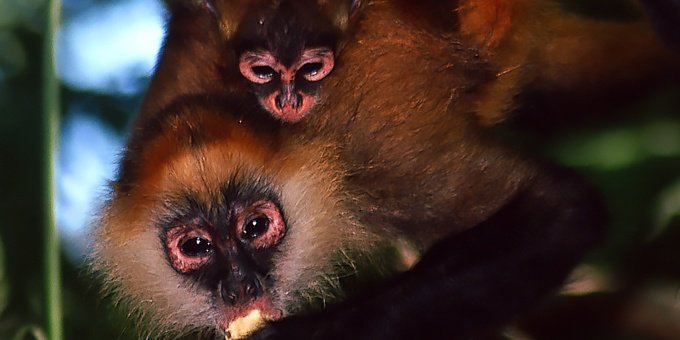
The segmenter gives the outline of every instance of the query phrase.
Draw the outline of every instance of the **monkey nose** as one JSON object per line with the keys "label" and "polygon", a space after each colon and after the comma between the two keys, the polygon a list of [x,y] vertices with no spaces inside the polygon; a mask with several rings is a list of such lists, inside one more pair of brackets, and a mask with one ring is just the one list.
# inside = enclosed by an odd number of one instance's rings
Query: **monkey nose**
{"label": "monkey nose", "polygon": [[263,291],[262,285],[259,278],[255,275],[246,275],[240,278],[231,278],[221,281],[219,289],[222,300],[229,305],[245,304],[261,295]]}
{"label": "monkey nose", "polygon": [[275,98],[275,102],[277,109],[282,110],[285,108],[290,107],[296,110],[301,106],[303,101],[302,96],[297,93],[289,92],[280,94]]}

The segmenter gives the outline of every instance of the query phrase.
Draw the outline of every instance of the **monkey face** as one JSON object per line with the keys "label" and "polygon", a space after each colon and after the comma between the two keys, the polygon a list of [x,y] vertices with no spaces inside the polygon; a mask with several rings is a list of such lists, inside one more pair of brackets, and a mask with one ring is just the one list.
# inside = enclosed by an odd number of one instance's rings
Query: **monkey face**
{"label": "monkey face", "polygon": [[[207,102],[203,98],[183,100],[146,121],[140,121],[129,143],[118,180],[112,185],[113,193],[103,210],[97,235],[98,242],[92,258],[93,268],[103,276],[110,290],[116,291],[132,309],[149,318],[152,332],[170,331],[174,333],[196,329],[213,331],[234,337],[243,336],[266,321],[276,320],[314,305],[341,298],[340,279],[354,275],[365,256],[360,255],[349,257],[345,254],[361,254],[372,241],[372,233],[358,226],[343,205],[342,191],[338,187],[340,174],[325,161],[329,158],[322,149],[310,144],[298,148],[281,141],[274,130],[262,129],[263,125],[225,113],[224,109],[235,105],[221,101]],[[254,313],[261,322],[243,331],[234,326]],[[254,117],[245,112],[242,117]]]}
{"label": "monkey face", "polygon": [[293,122],[297,121],[310,111],[315,104],[319,86],[317,82],[325,78],[332,70],[334,66],[334,54],[331,49],[324,47],[308,48],[301,51],[301,55],[290,65],[283,64],[278,57],[265,50],[243,52],[240,57],[239,68],[243,76],[254,84],[257,95],[262,106],[273,115],[284,121]]}
{"label": "monkey face", "polygon": [[275,260],[288,234],[286,216],[281,206],[277,185],[270,178],[277,174],[265,170],[270,161],[277,162],[271,142],[276,138],[274,132],[264,141],[233,116],[216,113],[216,108],[191,101],[168,109],[142,124],[142,128],[131,140],[116,190],[103,219],[99,235],[106,240],[99,250],[103,259],[110,261],[103,266],[112,284],[126,291],[131,302],[148,301],[136,308],[150,316],[161,326],[170,315],[178,320],[186,320],[187,326],[207,328],[225,332],[231,323],[257,309],[267,321],[282,318],[285,307],[272,287],[278,287]]}
{"label": "monkey face", "polygon": [[[333,70],[335,63],[335,55],[340,47],[342,39],[349,25],[350,16],[359,5],[358,1],[284,0],[280,1],[252,1],[247,5],[236,6],[233,2],[225,1],[217,2],[217,10],[223,35],[230,40],[238,59],[238,67],[241,75],[250,82],[261,106],[276,118],[288,122],[296,122],[312,111],[317,101],[321,81]],[[237,8],[246,9],[241,16]]]}
{"label": "monkey face", "polygon": [[189,282],[196,284],[206,291],[212,292],[212,302],[218,314],[217,322],[221,329],[227,329],[233,321],[244,317],[256,309],[270,320],[281,318],[282,310],[273,305],[272,296],[269,290],[276,284],[271,274],[273,267],[272,258],[286,233],[286,224],[275,195],[264,186],[241,184],[235,179],[219,186],[219,193],[208,202],[201,202],[200,195],[179,195],[179,201],[169,203],[172,207],[170,222],[159,226],[161,242],[166,254],[169,265]]}

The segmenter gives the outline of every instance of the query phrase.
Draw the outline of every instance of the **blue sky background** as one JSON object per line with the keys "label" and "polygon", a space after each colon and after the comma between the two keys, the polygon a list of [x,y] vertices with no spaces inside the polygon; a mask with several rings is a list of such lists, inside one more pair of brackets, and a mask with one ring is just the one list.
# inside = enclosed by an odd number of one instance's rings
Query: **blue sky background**
{"label": "blue sky background", "polygon": [[[151,76],[163,34],[163,10],[159,0],[128,0],[105,3],[81,0],[67,0],[64,4],[64,24],[59,35],[57,61],[59,75],[67,86],[76,91],[86,91],[115,96],[128,96],[139,94],[146,83],[140,80]],[[57,221],[63,237],[69,244],[64,248],[77,260],[84,253],[93,216],[106,193],[106,182],[114,178],[117,160],[125,137],[101,119],[101,113],[76,105],[67,109],[62,126],[61,144],[57,166]]]}

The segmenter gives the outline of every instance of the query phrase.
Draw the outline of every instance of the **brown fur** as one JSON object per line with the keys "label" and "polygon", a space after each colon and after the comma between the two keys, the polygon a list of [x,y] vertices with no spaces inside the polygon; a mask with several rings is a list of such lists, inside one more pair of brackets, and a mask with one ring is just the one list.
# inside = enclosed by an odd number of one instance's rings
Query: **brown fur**
{"label": "brown fur", "polygon": [[[476,51],[459,48],[456,35],[435,36],[408,21],[400,20],[401,12],[390,2],[368,3],[356,30],[357,39],[348,45],[342,55],[343,65],[324,86],[320,113],[290,128],[298,133],[336,136],[342,160],[347,163],[351,174],[349,185],[361,200],[367,213],[361,216],[370,225],[379,221],[402,228],[426,246],[452,232],[463,230],[482,221],[507,202],[522,185],[532,177],[532,165],[510,150],[485,138],[473,117],[474,107],[468,97],[486,77],[487,63],[475,56]],[[419,229],[413,228],[413,221],[418,221]],[[408,70],[394,65],[409,65]]]}
{"label": "brown fur", "polygon": [[[351,41],[341,55],[342,64],[324,85],[319,113],[290,128],[298,134],[329,137],[337,141],[340,157],[351,174],[348,181],[367,213],[361,216],[362,220],[373,225],[378,221],[400,227],[427,246],[447,233],[461,231],[486,219],[509,200],[531,180],[538,167],[529,160],[489,138],[482,126],[501,120],[519,103],[513,102],[527,85],[590,91],[622,83],[630,86],[666,71],[672,74],[675,61],[672,53],[656,38],[647,22],[617,23],[585,19],[560,11],[553,2],[523,1],[463,1],[456,11],[460,16],[460,28],[432,34],[432,28],[406,14],[401,1],[373,1],[366,4]],[[636,72],[622,72],[624,65],[636,68]],[[418,221],[419,228],[413,228],[413,221]],[[431,6],[426,0],[420,6]]]}
{"label": "brown fur", "polygon": [[[447,235],[468,229],[493,215],[534,179],[542,169],[531,160],[488,137],[483,126],[505,119],[525,87],[590,91],[617,81],[631,82],[664,71],[670,58],[643,23],[627,25],[590,21],[563,13],[548,1],[432,1],[377,0],[364,2],[333,74],[324,82],[317,112],[295,125],[285,125],[280,135],[260,135],[232,119],[215,116],[215,112],[244,108],[197,107],[186,117],[164,126],[156,138],[136,144],[134,134],[126,158],[135,179],[117,188],[103,213],[95,266],[134,308],[151,315],[160,324],[175,327],[212,325],[216,312],[209,307],[210,293],[193,290],[164,261],[157,237],[153,216],[163,212],[163,199],[180,190],[191,189],[210,202],[213,189],[240,169],[247,180],[267,180],[273,186],[288,217],[290,232],[284,239],[275,273],[281,283],[272,294],[287,314],[305,309],[305,300],[337,298],[340,272],[334,266],[338,261],[352,269],[362,262],[381,262],[373,252],[386,240],[408,257],[413,249],[424,250]],[[245,94],[244,85],[228,43],[234,12],[220,21],[199,10],[173,12],[165,48],[136,125],[144,126],[179,96],[201,93]],[[644,59],[651,66],[618,76],[621,67]],[[611,62],[611,47],[620,52],[620,62]],[[195,135],[203,139],[196,147],[191,144]],[[621,34],[643,27],[638,35]],[[573,89],[583,82],[596,85]]]}
{"label": "brown fur", "polygon": [[640,11],[639,18],[623,21],[619,21],[591,18],[564,10],[554,1],[470,1],[463,1],[460,8],[461,18],[461,31],[471,42],[472,46],[480,46],[480,54],[488,56],[498,77],[488,85],[488,93],[479,102],[477,113],[483,124],[490,125],[506,119],[509,111],[523,104],[516,99],[522,91],[542,91],[548,95],[585,94],[596,92],[598,96],[581,99],[580,112],[560,112],[558,104],[549,108],[551,115],[569,115],[590,114],[600,109],[592,104],[598,100],[609,105],[620,100],[621,93],[643,95],[655,86],[677,77],[680,68],[679,55],[670,50],[655,33],[645,15]]}
{"label": "brown fur", "polygon": [[269,183],[279,198],[288,222],[288,232],[273,261],[276,265],[272,272],[278,285],[270,290],[275,305],[287,315],[320,301],[334,301],[343,297],[340,282],[341,277],[354,275],[358,267],[367,266],[380,269],[387,260],[380,259],[374,249],[407,248],[398,237],[392,240],[381,240],[375,234],[385,229],[360,226],[346,207],[347,200],[340,188],[342,173],[330,161],[333,157],[327,154],[329,147],[323,144],[300,145],[274,144],[256,133],[245,123],[228,116],[216,114],[222,110],[220,105],[204,103],[200,99],[180,114],[166,120],[156,135],[146,142],[138,157],[142,160],[137,166],[135,186],[124,192],[115,192],[104,210],[96,236],[100,241],[93,257],[93,268],[104,277],[110,290],[119,295],[125,304],[150,320],[151,334],[160,335],[168,328],[188,332],[194,329],[210,328],[218,317],[213,306],[214,293],[199,288],[168,266],[158,234],[159,216],[168,215],[166,201],[187,192],[203,202],[221,204],[216,195],[219,188],[231,179]]}

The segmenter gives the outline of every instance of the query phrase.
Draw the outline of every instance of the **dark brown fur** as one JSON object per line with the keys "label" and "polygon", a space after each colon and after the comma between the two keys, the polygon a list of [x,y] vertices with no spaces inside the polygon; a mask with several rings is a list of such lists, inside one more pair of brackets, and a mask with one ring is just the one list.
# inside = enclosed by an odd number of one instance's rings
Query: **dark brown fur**
{"label": "dark brown fur", "polygon": [[[182,274],[172,269],[165,254],[161,230],[171,226],[173,220],[186,214],[201,216],[201,212],[177,203],[186,197],[212,210],[219,210],[232,203],[219,196],[223,187],[232,186],[271,194],[280,206],[287,225],[286,238],[272,251],[272,263],[262,297],[271,301],[271,308],[265,316],[274,319],[304,311],[345,297],[342,287],[347,279],[368,268],[372,275],[383,276],[412,264],[412,260],[398,252],[410,249],[407,242],[394,230],[390,239],[378,237],[385,229],[360,225],[347,207],[349,200],[341,184],[344,171],[335,165],[331,147],[320,142],[302,145],[283,139],[251,118],[253,113],[227,99],[213,96],[180,96],[153,119],[144,120],[132,134],[119,178],[113,185],[114,191],[102,212],[97,237],[99,242],[92,257],[93,268],[104,278],[107,288],[115,293],[133,311],[146,318],[150,326],[145,328],[152,337],[202,330],[223,332],[232,319],[262,305],[225,305],[219,292],[205,288],[205,278]],[[228,271],[217,271],[216,277],[229,278]],[[299,264],[315,258],[305,266]]]}
{"label": "dark brown fur", "polygon": [[[535,164],[487,136],[482,126],[506,117],[510,109],[521,104],[514,101],[526,86],[543,87],[559,93],[559,87],[590,92],[596,86],[611,92],[610,85],[633,84],[644,79],[650,79],[678,63],[643,21],[621,24],[582,19],[559,10],[554,3],[530,1],[463,1],[459,7],[451,7],[450,13],[460,13],[458,25],[440,26],[435,30],[416,13],[441,13],[441,3],[394,1],[377,1],[366,3],[352,39],[341,55],[341,64],[323,88],[320,112],[289,128],[302,135],[335,136],[341,156],[352,175],[348,181],[359,197],[364,197],[365,219],[384,219],[390,225],[401,226],[409,232],[421,234],[426,246],[446,233],[465,229],[484,220],[502,206],[540,170]],[[536,33],[543,24],[553,28],[544,33]],[[610,61],[615,45],[623,49]],[[579,47],[568,45],[568,41],[580,41]],[[623,65],[636,68],[636,72],[629,72]],[[413,221],[419,221],[417,229],[412,226]]]}
{"label": "dark brown fur", "polygon": [[[381,241],[403,234],[409,236],[401,253],[407,258],[412,245],[426,254],[412,271],[381,284],[379,289],[308,319],[301,317],[275,324],[256,337],[309,338],[408,338],[418,335],[465,336],[506,322],[555,288],[581,256],[600,239],[603,220],[597,196],[573,174],[522,155],[488,136],[484,127],[503,120],[522,103],[515,101],[526,91],[537,91],[542,95],[607,88],[616,81],[637,82],[674,69],[670,52],[664,50],[643,21],[625,24],[584,19],[568,14],[551,1],[362,1],[356,23],[352,22],[335,70],[323,84],[317,111],[294,126],[265,120],[263,142],[249,137],[227,143],[224,149],[250,158],[266,151],[281,162],[255,161],[258,170],[271,175],[281,186],[292,185],[289,176],[297,175],[307,201],[284,202],[284,209],[296,209],[298,218],[312,220],[302,228],[311,231],[335,228],[334,218],[349,230],[306,241],[319,243],[316,254],[335,251],[334,242],[346,243],[392,229]],[[213,7],[199,0],[192,5],[174,1],[165,48],[136,125],[143,130],[169,105],[183,95],[242,95],[247,92],[229,45],[230,34],[247,1],[220,1]],[[173,310],[172,291],[156,292],[150,287],[137,288],[140,278],[128,278],[125,245],[148,232],[148,227],[111,213],[128,207],[154,213],[130,194],[151,188],[139,197],[153,196],[168,185],[153,182],[168,175],[163,166],[175,162],[172,157],[160,157],[164,153],[173,154],[174,135],[150,155],[134,132],[117,188],[104,218],[100,267],[113,273],[111,280],[132,299],[157,296],[162,307],[137,308],[159,315],[164,324],[178,323],[208,328],[205,315],[178,315]],[[277,275],[294,291],[311,282],[321,284],[314,270],[328,268],[327,257],[301,255],[307,250],[303,240],[285,248]],[[228,175],[233,167],[216,157],[203,159],[214,170],[182,166],[218,178]],[[263,114],[246,98],[228,109],[232,115]],[[643,62],[650,66],[622,73],[621,66]],[[281,303],[290,313],[303,311],[290,306],[300,303],[293,298]],[[189,177],[178,185],[212,187]],[[390,304],[396,312],[385,315],[374,308]],[[612,47],[620,50],[619,63],[610,63]],[[315,292],[333,291],[339,287],[331,283]],[[304,276],[282,274],[304,268]],[[283,175],[277,170],[282,163],[290,173]],[[298,176],[311,176],[307,184]],[[481,298],[468,293],[479,290]],[[281,191],[292,196],[297,190]],[[290,149],[277,150],[279,143]],[[321,270],[321,277],[333,276]],[[319,1],[330,5],[339,1]]]}

